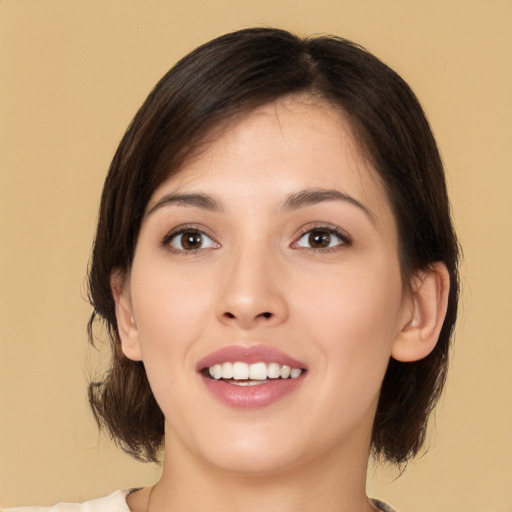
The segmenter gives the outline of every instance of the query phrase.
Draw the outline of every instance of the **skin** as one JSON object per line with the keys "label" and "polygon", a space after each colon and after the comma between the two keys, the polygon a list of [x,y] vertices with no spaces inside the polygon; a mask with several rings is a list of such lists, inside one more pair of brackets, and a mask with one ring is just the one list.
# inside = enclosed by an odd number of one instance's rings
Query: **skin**
{"label": "skin", "polygon": [[[445,268],[438,263],[430,273],[414,278],[411,294],[401,281],[396,223],[381,182],[358,148],[346,118],[329,104],[306,96],[291,96],[260,108],[227,125],[204,147],[203,151],[157,189],[149,202],[129,276],[114,273],[112,282],[123,349],[127,357],[144,362],[153,391],[166,419],[165,454],[162,477],[151,493],[151,511],[309,511],[364,512],[375,510],[366,497],[365,484],[371,432],[381,385],[390,356],[403,360],[417,360],[433,350],[442,321],[448,286]],[[197,369],[197,362],[215,350],[236,344],[273,346],[305,364],[308,369],[299,388],[270,406],[248,410],[231,408],[211,397]],[[320,189],[339,192],[343,198],[323,197],[313,204],[290,199],[293,194]],[[189,231],[204,233],[196,250],[187,250],[173,230],[185,224]],[[165,200],[171,194],[203,194],[215,201],[216,207]],[[146,489],[127,497],[131,510],[146,510],[150,491]],[[329,241],[328,247],[312,247],[311,231]]]}

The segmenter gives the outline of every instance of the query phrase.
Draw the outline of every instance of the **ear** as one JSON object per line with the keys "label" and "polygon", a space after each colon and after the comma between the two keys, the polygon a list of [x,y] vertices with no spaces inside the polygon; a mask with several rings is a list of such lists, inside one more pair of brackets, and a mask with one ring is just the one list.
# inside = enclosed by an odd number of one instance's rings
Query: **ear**
{"label": "ear", "polygon": [[129,280],[123,272],[117,270],[112,273],[110,283],[115,303],[115,311],[116,315],[118,332],[120,337],[122,350],[126,357],[135,361],[141,361],[142,357],[140,347],[138,329],[133,314],[130,291]]}
{"label": "ear", "polygon": [[447,308],[450,282],[448,271],[444,263],[436,262],[429,269],[415,276],[412,285],[411,307],[406,310],[404,324],[393,344],[391,354],[394,359],[404,362],[417,361],[427,356],[435,347],[445,318]]}

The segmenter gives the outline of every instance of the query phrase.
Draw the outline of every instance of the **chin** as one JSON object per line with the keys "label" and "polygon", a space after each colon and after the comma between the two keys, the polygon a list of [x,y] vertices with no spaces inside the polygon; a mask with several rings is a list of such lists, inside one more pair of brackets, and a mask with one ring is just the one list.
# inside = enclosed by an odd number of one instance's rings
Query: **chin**
{"label": "chin", "polygon": [[295,455],[277,454],[273,452],[264,452],[261,450],[247,450],[243,452],[234,450],[214,459],[212,463],[218,470],[247,477],[263,477],[287,472],[300,465],[300,459]]}
{"label": "chin", "polygon": [[209,465],[219,470],[244,476],[252,476],[256,477],[274,474],[287,471],[300,464],[301,460],[307,458],[307,454],[289,438],[289,429],[283,429],[279,435],[270,435],[266,432],[264,427],[252,429],[242,425],[236,428],[237,432],[229,431],[216,436],[196,453]]}

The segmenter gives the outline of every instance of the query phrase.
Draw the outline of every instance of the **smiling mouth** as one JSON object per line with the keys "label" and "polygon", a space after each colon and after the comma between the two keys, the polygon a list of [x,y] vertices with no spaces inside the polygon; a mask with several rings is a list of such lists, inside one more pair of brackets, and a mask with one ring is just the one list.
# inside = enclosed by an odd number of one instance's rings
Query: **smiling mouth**
{"label": "smiling mouth", "polygon": [[300,368],[295,368],[275,362],[266,363],[264,362],[258,362],[251,364],[237,361],[232,363],[228,361],[223,363],[218,363],[203,369],[201,373],[210,379],[215,380],[221,380],[230,384],[241,386],[252,386],[266,384],[280,380],[296,379],[307,370]]}

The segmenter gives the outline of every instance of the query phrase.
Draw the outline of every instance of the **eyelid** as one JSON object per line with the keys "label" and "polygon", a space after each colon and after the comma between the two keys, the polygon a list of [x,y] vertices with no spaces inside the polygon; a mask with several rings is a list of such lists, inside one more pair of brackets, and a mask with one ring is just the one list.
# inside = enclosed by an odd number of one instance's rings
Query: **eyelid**
{"label": "eyelid", "polygon": [[[293,248],[323,252],[328,252],[344,246],[348,246],[352,245],[353,241],[352,237],[344,230],[337,226],[329,223],[321,222],[310,224],[302,227],[291,246]],[[299,241],[307,234],[314,231],[323,231],[336,236],[342,241],[334,246],[323,248],[303,247],[298,245]]]}
{"label": "eyelid", "polygon": [[[198,251],[208,249],[220,247],[220,243],[210,234],[209,234],[205,228],[196,224],[182,224],[171,229],[162,239],[160,243],[161,246],[173,252],[184,254],[193,254]],[[189,250],[173,248],[170,244],[172,240],[182,234],[183,234],[189,232],[194,232],[210,239],[214,243],[215,247],[200,247],[196,249]]]}

